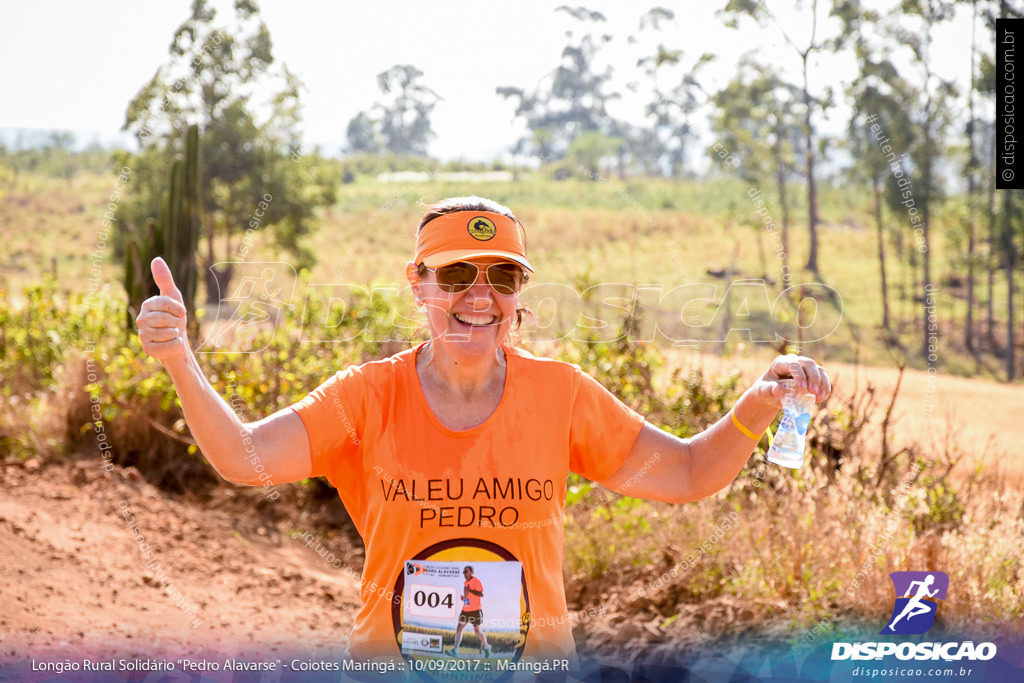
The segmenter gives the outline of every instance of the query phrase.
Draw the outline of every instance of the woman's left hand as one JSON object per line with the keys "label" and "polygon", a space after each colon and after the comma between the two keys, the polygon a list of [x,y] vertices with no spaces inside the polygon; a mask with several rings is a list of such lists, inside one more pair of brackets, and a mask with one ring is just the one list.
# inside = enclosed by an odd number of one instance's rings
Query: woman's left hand
{"label": "woman's left hand", "polygon": [[782,406],[782,399],[786,392],[786,387],[778,380],[793,379],[796,383],[795,389],[797,394],[813,394],[818,403],[822,402],[831,394],[831,384],[824,368],[817,364],[813,359],[793,354],[777,356],[769,368],[759,380],[759,398],[766,403]]}

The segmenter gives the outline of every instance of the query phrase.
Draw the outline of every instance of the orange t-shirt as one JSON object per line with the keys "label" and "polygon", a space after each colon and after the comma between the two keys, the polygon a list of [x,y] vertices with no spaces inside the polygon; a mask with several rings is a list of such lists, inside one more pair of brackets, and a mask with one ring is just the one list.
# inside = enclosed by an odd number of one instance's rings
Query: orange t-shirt
{"label": "orange t-shirt", "polygon": [[466,611],[479,611],[481,608],[481,595],[469,591],[474,591],[483,592],[483,587],[481,581],[475,576],[464,584],[466,598],[463,609]]}
{"label": "orange t-shirt", "polygon": [[505,384],[500,404],[484,423],[459,432],[444,426],[431,411],[419,383],[415,359],[422,345],[388,358],[339,371],[293,407],[306,426],[312,453],[312,476],[325,476],[338,491],[366,546],[361,596],[363,605],[356,618],[349,649],[354,657],[439,652],[438,641],[428,638],[429,631],[453,631],[460,611],[466,564],[489,589],[484,627],[495,651],[516,637],[514,656],[576,658],[562,578],[564,501],[569,470],[598,482],[613,474],[627,457],[644,420],[577,366],[536,356],[507,345],[503,347],[507,361]]}

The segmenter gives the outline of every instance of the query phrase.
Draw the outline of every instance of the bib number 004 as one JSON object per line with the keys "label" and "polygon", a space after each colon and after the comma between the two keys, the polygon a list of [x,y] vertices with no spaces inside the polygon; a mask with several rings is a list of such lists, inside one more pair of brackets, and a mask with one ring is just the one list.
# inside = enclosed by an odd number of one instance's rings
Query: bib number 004
{"label": "bib number 004", "polygon": [[450,587],[419,584],[411,584],[406,592],[406,600],[410,601],[408,609],[410,614],[422,617],[443,618],[453,618],[457,616],[460,602],[457,589]]}

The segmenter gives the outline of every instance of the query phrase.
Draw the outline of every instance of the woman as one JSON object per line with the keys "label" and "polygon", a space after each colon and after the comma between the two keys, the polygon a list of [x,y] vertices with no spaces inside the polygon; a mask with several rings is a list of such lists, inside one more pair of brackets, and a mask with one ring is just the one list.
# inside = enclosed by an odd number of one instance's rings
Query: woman
{"label": "woman", "polygon": [[487,587],[487,643],[463,643],[462,656],[575,658],[562,581],[562,513],[569,470],[631,496],[671,502],[695,501],[715,493],[735,478],[781,406],[785,377],[822,402],[831,390],[825,371],[807,357],[782,356],[738,399],[730,414],[691,439],[679,439],[647,422],[574,365],[536,357],[507,343],[519,313],[519,291],[532,269],[526,253],[523,228],[507,208],[489,200],[471,197],[445,200],[428,208],[420,223],[414,260],[405,269],[416,303],[425,310],[431,339],[392,357],[339,371],[302,401],[263,420],[245,426],[205,378],[186,340],[186,309],[162,259],[153,261],[153,274],[162,294],[145,302],[137,321],[144,351],[163,362],[172,377],[191,430],[207,458],[225,479],[244,484],[283,483],[323,474],[337,488],[366,545],[362,600],[349,648],[356,658],[380,655],[440,655],[453,644],[463,600],[463,569],[469,564]]}

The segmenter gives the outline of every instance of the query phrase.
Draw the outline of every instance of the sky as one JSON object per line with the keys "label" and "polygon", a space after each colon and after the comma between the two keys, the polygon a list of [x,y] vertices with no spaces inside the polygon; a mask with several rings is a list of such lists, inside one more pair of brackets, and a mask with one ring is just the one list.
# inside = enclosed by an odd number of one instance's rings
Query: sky
{"label": "sky", "polygon": [[[302,79],[303,130],[307,147],[319,144],[327,155],[335,155],[344,142],[347,121],[381,97],[375,76],[395,64],[412,64],[425,73],[421,81],[442,96],[431,117],[436,136],[428,151],[442,159],[489,160],[508,151],[523,130],[514,117],[514,103],[495,94],[498,86],[532,88],[558,65],[568,29],[614,36],[602,51],[603,61],[613,69],[613,89],[624,93],[621,101],[613,103],[612,114],[639,123],[649,92],[630,93],[628,83],[646,80],[635,61],[659,42],[684,51],[684,66],[706,51],[719,57],[704,73],[700,83],[711,93],[732,78],[739,57],[749,50],[793,79],[799,79],[799,61],[776,27],[760,28],[747,19],[738,30],[727,29],[715,13],[726,0],[635,3],[593,0],[583,6],[604,13],[608,22],[585,25],[554,9],[563,3],[520,0],[515,3],[445,0],[426,3],[403,0],[379,0],[367,3],[320,0],[264,0],[259,4],[273,41],[274,56]],[[36,0],[29,2],[0,1],[0,131],[10,144],[17,129],[76,131],[80,145],[117,140],[127,103],[169,58],[168,47],[175,30],[189,16],[191,0]],[[971,25],[964,15],[956,23],[939,27],[933,67],[944,76],[967,84]],[[812,90],[829,82],[838,88],[853,76],[852,58],[826,58],[812,65]],[[656,4],[674,10],[675,20],[663,26],[660,36],[650,32],[638,43],[630,44],[626,37],[637,32],[640,15]],[[808,13],[794,11],[794,3],[769,2],[797,43],[808,33]],[[841,132],[846,123],[840,108],[820,124],[823,131]],[[231,2],[214,0],[218,24],[231,18]],[[827,19],[818,28],[826,33],[835,26]],[[701,136],[705,143],[713,141],[705,127]]]}

